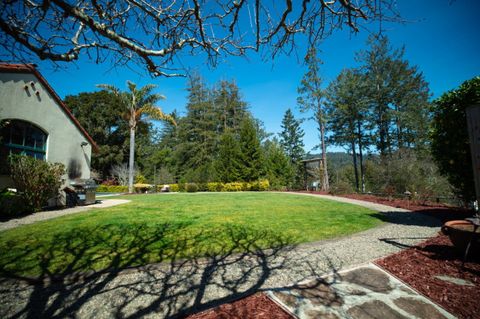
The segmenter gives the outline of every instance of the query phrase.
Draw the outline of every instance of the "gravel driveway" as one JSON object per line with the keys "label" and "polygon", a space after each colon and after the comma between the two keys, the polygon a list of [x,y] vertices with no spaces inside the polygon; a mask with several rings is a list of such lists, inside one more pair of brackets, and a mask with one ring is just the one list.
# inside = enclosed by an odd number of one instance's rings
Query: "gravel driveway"
{"label": "gravel driveway", "polygon": [[46,274],[45,280],[0,279],[0,317],[5,318],[141,318],[173,318],[203,310],[212,306],[256,292],[273,288],[284,289],[296,287],[299,282],[355,265],[361,264],[398,251],[435,235],[441,225],[439,221],[428,216],[382,205],[350,199],[321,195],[302,194],[306,196],[315,196],[360,205],[382,212],[381,218],[389,222],[379,227],[343,238],[299,245],[294,247],[283,247],[266,251],[252,251],[242,254],[229,254],[187,261],[178,261],[125,270],[118,272],[107,272],[93,273],[88,276],[53,279]]}

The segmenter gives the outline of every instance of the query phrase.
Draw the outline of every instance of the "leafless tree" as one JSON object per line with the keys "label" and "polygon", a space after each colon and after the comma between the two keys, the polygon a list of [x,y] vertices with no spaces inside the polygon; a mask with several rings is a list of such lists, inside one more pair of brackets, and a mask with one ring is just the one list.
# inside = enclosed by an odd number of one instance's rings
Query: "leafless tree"
{"label": "leafless tree", "polygon": [[[111,169],[110,174],[117,179],[118,183],[123,186],[124,186],[128,185],[129,179],[129,167],[127,163],[123,163],[121,164],[113,165]],[[133,173],[135,176],[137,169],[136,171],[136,167],[134,167],[133,169]]]}
{"label": "leafless tree", "polygon": [[335,30],[345,27],[356,32],[372,21],[383,20],[399,20],[394,0],[284,0],[176,0],[170,1],[146,0],[1,0],[0,5],[0,31],[1,59],[28,61],[37,58],[54,62],[73,62],[83,56],[98,63],[109,61],[115,66],[130,64],[138,64],[146,67],[153,76],[174,76],[181,75],[178,70],[172,69],[184,56],[202,54],[213,67],[220,57],[245,55],[249,50],[262,51],[265,56],[273,57],[282,52],[290,53],[295,47],[300,35],[305,37],[311,46],[329,35]]}

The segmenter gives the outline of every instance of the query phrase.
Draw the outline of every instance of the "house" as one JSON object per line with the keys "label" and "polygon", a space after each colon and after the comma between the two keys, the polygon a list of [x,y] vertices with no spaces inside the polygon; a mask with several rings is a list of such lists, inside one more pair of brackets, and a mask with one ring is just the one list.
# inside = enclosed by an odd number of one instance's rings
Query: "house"
{"label": "house", "polygon": [[12,182],[6,172],[6,159],[10,153],[22,153],[46,161],[63,163],[68,173],[64,177],[64,185],[69,185],[73,180],[90,178],[90,165],[92,150],[96,151],[97,147],[95,143],[64,103],[33,64],[16,64],[0,63],[0,118],[1,128],[0,151],[0,189],[12,186]]}

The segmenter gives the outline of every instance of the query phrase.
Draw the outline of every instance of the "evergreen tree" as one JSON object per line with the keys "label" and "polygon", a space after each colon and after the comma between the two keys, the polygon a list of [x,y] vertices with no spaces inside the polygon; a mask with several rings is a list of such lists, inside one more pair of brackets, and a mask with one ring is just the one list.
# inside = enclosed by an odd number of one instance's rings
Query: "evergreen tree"
{"label": "evergreen tree", "polygon": [[216,171],[218,172],[218,176],[221,182],[234,182],[240,180],[242,167],[241,166],[242,153],[241,152],[239,143],[236,139],[233,133],[228,130],[220,137],[218,152],[218,157],[215,164],[216,166]]}
{"label": "evergreen tree", "polygon": [[408,147],[421,150],[425,149],[428,132],[429,115],[428,100],[430,95],[428,86],[423,76],[416,68],[409,65],[408,61],[404,60],[404,49],[394,49],[390,46],[387,36],[369,37],[368,44],[371,46],[369,50],[360,52],[357,56],[357,60],[363,63],[363,69],[365,74],[366,90],[365,94],[369,97],[371,104],[371,110],[374,115],[371,122],[375,125],[374,136],[376,147],[382,157],[393,152],[396,149]]}
{"label": "evergreen tree", "polygon": [[241,124],[239,140],[241,155],[241,159],[240,163],[241,167],[240,176],[243,181],[255,181],[264,176],[264,163],[262,150],[253,119],[249,117],[245,117]]}
{"label": "evergreen tree", "polygon": [[286,187],[292,181],[294,173],[290,161],[279,142],[275,137],[274,139],[266,141],[264,145],[264,149],[266,168],[267,179],[270,181],[270,185],[275,189],[282,189]]}
{"label": "evergreen tree", "polygon": [[189,78],[188,91],[187,115],[180,122],[178,132],[179,144],[176,151],[176,158],[178,165],[180,175],[184,175],[188,171],[196,170],[198,174],[205,176],[213,163],[217,139],[217,125],[214,107],[210,92],[200,76],[195,74]]}
{"label": "evergreen tree", "polygon": [[321,190],[324,191],[329,191],[329,181],[327,159],[326,132],[326,124],[324,96],[324,91],[321,86],[322,82],[320,75],[320,66],[322,63],[317,54],[316,49],[313,47],[309,49],[305,60],[308,70],[304,75],[301,81],[301,85],[298,89],[299,96],[297,100],[302,112],[313,111],[313,119],[317,122],[320,138],[320,146],[322,162]]}
{"label": "evergreen tree", "polygon": [[[355,182],[357,191],[365,192],[365,178],[363,160],[363,155],[365,148],[369,145],[368,126],[369,115],[368,104],[368,100],[365,96],[366,87],[365,86],[364,76],[356,70],[347,69],[342,71],[338,77],[328,87],[327,91],[328,103],[327,101],[328,124],[329,130],[333,133],[330,140],[333,144],[347,147],[351,151],[355,177]],[[360,175],[358,171],[357,156],[360,162]]]}
{"label": "evergreen tree", "polygon": [[279,135],[281,144],[292,165],[294,172],[294,179],[290,182],[288,186],[291,187],[299,188],[303,187],[303,169],[302,160],[305,153],[303,139],[304,133],[300,126],[300,121],[295,119],[291,109],[288,109],[283,117],[281,126],[283,131]]}
{"label": "evergreen tree", "polygon": [[235,82],[231,82],[224,80],[219,83],[213,91],[215,109],[217,113],[218,121],[218,131],[221,133],[229,129],[234,133],[238,135],[241,122],[248,114],[247,105],[242,99],[239,89]]}

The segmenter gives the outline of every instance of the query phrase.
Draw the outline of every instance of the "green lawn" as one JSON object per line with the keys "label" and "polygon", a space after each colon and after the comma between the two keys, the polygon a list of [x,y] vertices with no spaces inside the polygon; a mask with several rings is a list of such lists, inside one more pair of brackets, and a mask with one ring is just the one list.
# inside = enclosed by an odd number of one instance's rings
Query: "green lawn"
{"label": "green lawn", "polygon": [[168,194],[127,196],[131,203],[110,208],[93,210],[21,227],[0,233],[0,271],[5,274],[27,275],[65,274],[77,271],[94,270],[141,265],[156,262],[235,253],[313,241],[345,235],[371,228],[381,223],[375,212],[361,207],[307,196],[273,193],[200,193],[196,194]]}

